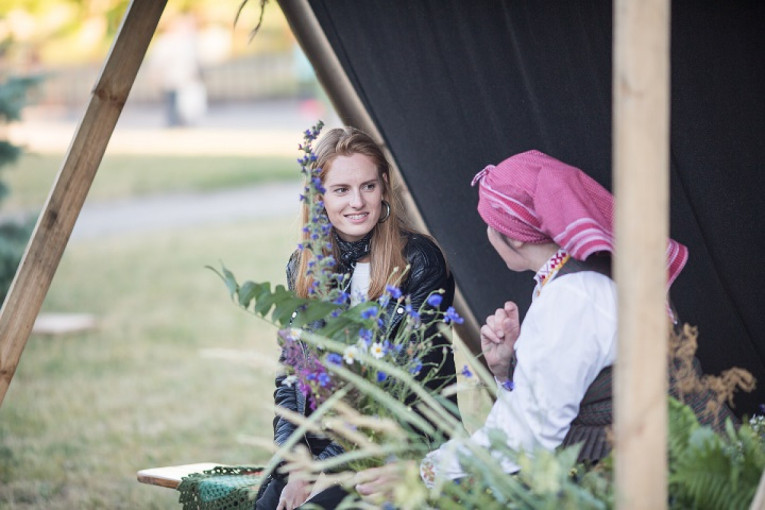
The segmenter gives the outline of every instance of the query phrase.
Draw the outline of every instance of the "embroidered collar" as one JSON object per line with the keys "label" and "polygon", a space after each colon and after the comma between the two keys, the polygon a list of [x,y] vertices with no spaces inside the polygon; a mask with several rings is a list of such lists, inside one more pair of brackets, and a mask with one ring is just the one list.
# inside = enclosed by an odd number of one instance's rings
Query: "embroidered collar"
{"label": "embroidered collar", "polygon": [[354,268],[357,261],[370,253],[372,233],[371,230],[365,237],[357,241],[345,241],[334,231],[334,239],[339,251],[340,266],[345,270],[349,270]]}
{"label": "embroidered collar", "polygon": [[558,272],[570,258],[570,256],[566,250],[561,248],[553,255],[547,261],[534,276],[537,283],[535,291],[535,296],[538,296],[546,283],[553,279]]}

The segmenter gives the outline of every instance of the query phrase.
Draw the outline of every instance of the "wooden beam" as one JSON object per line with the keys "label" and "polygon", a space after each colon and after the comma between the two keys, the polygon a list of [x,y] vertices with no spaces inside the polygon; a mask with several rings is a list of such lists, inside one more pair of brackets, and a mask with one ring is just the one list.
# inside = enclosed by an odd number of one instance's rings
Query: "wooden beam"
{"label": "wooden beam", "polygon": [[[313,67],[318,79],[343,123],[362,129],[373,137],[383,148],[391,164],[398,186],[399,194],[407,210],[408,216],[413,226],[422,232],[429,234],[429,230],[407,187],[399,169],[382,136],[358,95],[335,53],[307,0],[277,0],[297,40]],[[459,314],[465,319],[463,325],[455,325],[455,329],[465,343],[475,352],[480,352],[479,325],[460,290],[456,287],[454,305]]]}
{"label": "wooden beam", "polygon": [[16,369],[19,360],[102,158],[165,6],[167,0],[133,0],[128,7],[122,23],[93,91],[84,116],[77,130],[33,233],[0,313],[0,405],[4,398]]}
{"label": "wooden beam", "polygon": [[619,509],[662,509],[667,507],[667,348],[668,326],[666,307],[666,250],[668,234],[669,186],[669,51],[670,9],[669,0],[615,0],[614,4],[613,141],[616,252],[614,273],[619,295],[619,348],[615,382],[615,462],[616,502]]}

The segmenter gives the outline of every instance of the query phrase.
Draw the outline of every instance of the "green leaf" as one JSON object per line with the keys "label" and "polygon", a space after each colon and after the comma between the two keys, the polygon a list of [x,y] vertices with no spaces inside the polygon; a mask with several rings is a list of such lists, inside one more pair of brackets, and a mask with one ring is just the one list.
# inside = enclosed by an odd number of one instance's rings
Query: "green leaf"
{"label": "green leaf", "polygon": [[259,284],[251,281],[245,281],[241,286],[238,291],[238,299],[239,305],[245,309],[248,309],[252,300],[254,299],[258,291]]}

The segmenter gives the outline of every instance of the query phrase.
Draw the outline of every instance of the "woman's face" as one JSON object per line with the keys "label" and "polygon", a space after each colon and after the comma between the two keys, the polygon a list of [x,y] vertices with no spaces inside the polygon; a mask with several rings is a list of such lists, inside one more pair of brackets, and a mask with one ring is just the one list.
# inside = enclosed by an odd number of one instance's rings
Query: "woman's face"
{"label": "woman's face", "polygon": [[323,198],[328,217],[340,237],[347,241],[360,240],[375,227],[381,215],[383,195],[383,184],[380,179],[376,166],[371,158],[362,154],[354,154],[350,156],[338,156],[332,162],[325,176],[323,184],[326,191]]}
{"label": "woman's face", "polygon": [[503,260],[508,268],[513,271],[520,272],[528,270],[528,262],[524,256],[515,248],[510,244],[514,241],[504,239],[501,234],[491,227],[487,227],[487,233],[488,239],[495,250]]}

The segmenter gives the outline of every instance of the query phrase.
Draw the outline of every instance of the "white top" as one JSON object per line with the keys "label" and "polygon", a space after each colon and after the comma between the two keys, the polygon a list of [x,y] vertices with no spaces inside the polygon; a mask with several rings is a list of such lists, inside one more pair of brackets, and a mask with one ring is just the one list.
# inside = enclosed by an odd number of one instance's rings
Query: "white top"
{"label": "white top", "polygon": [[368,292],[370,284],[370,262],[357,262],[351,277],[350,296],[351,302],[351,306],[353,306],[368,299]]}
{"label": "white top", "polygon": [[[579,410],[580,403],[587,389],[602,369],[614,363],[617,351],[617,303],[616,286],[610,278],[598,273],[588,271],[565,274],[552,280],[538,290],[522,324],[520,335],[515,345],[517,363],[513,375],[514,390],[509,391],[498,385],[498,397],[489,414],[483,427],[474,432],[470,438],[454,438],[428,454],[422,464],[421,473],[426,484],[430,485],[435,477],[454,479],[466,476],[460,466],[455,453],[457,449],[467,452],[462,442],[471,441],[485,447],[489,445],[488,434],[491,429],[502,429],[507,435],[509,448],[531,454],[539,447],[552,451],[561,444]],[[509,473],[517,471],[519,467],[508,459],[501,459],[503,469]]]}

